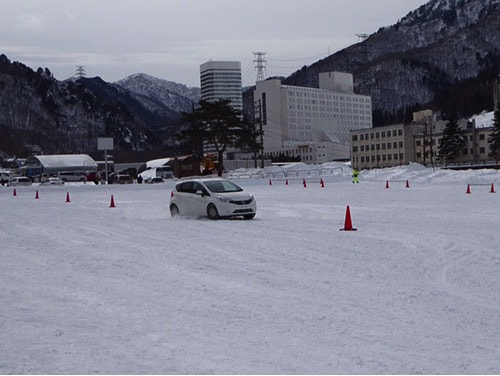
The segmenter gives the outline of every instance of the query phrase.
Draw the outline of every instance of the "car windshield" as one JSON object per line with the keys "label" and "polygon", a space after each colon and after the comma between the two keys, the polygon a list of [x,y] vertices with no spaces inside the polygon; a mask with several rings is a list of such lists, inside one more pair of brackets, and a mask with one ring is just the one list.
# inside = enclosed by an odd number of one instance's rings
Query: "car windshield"
{"label": "car windshield", "polygon": [[241,188],[232,182],[227,180],[216,180],[212,181],[208,181],[204,182],[204,183],[211,192],[218,193],[238,192],[242,191],[242,188]]}

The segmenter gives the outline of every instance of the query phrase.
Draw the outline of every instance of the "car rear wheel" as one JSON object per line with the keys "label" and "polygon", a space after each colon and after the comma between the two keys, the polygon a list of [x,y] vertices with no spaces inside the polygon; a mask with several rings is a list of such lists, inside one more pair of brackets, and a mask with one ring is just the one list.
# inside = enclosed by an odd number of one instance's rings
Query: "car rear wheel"
{"label": "car rear wheel", "polygon": [[247,214],[242,217],[246,220],[254,219],[253,218],[255,217],[256,213],[251,213],[253,214]]}
{"label": "car rear wheel", "polygon": [[210,204],[207,208],[207,214],[210,220],[215,220],[219,219],[219,214],[217,209],[214,204]]}
{"label": "car rear wheel", "polygon": [[175,217],[179,215],[179,213],[180,213],[178,208],[177,205],[173,204],[170,207],[170,212],[172,217]]}

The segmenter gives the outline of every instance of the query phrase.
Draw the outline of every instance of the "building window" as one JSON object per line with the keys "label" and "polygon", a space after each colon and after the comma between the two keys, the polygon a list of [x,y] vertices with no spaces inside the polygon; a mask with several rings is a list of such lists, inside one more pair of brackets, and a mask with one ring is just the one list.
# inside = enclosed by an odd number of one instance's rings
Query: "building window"
{"label": "building window", "polygon": [[360,141],[363,141],[364,140],[364,136],[362,133],[360,136]]}
{"label": "building window", "polygon": [[485,140],[485,134],[480,134],[479,136],[479,140]]}
{"label": "building window", "polygon": [[385,138],[385,131],[382,131],[381,133],[381,137],[384,138]]}
{"label": "building window", "polygon": [[466,148],[465,147],[462,151],[463,155],[467,155],[468,153],[468,149]]}
{"label": "building window", "polygon": [[421,140],[416,140],[416,146],[421,146]]}
{"label": "building window", "polygon": [[380,133],[378,132],[377,131],[375,135],[378,140],[380,137]]}
{"label": "building window", "polygon": [[397,131],[395,130],[392,131],[392,136],[395,137],[397,136]]}
{"label": "building window", "polygon": [[360,151],[363,152],[364,150],[364,145],[361,145],[360,147]]}
{"label": "building window", "polygon": [[398,131],[398,135],[401,136],[402,136],[403,132],[402,129],[399,129]]}
{"label": "building window", "polygon": [[485,148],[484,147],[480,147],[480,152],[481,154],[485,154]]}
{"label": "building window", "polygon": [[357,141],[358,138],[357,135],[353,135],[352,137],[352,141]]}
{"label": "building window", "polygon": [[357,153],[358,151],[358,147],[357,146],[353,146],[353,153]]}

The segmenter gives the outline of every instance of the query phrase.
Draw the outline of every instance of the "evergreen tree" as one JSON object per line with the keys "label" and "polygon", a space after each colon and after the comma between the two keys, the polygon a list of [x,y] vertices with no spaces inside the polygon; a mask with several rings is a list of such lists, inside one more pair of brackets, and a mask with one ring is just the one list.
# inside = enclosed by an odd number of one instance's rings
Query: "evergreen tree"
{"label": "evergreen tree", "polygon": [[183,121],[188,124],[187,128],[178,135],[178,138],[187,142],[204,143],[211,145],[215,148],[218,158],[218,175],[222,177],[223,167],[223,156],[228,146],[233,146],[237,144],[240,146],[245,143],[242,139],[248,135],[248,127],[241,119],[241,114],[231,106],[229,100],[220,100],[213,102],[209,102],[205,100],[200,100],[200,106],[191,113],[182,112]]}
{"label": "evergreen tree", "polygon": [[455,118],[451,118],[447,123],[443,131],[443,136],[440,141],[439,146],[438,159],[442,162],[447,164],[455,160],[458,156],[460,151],[465,145],[465,141],[462,135],[462,131],[461,131]]}
{"label": "evergreen tree", "polygon": [[490,151],[489,156],[498,162],[500,159],[500,106],[499,104],[494,114],[494,129],[492,134],[488,141],[489,145],[489,149]]}

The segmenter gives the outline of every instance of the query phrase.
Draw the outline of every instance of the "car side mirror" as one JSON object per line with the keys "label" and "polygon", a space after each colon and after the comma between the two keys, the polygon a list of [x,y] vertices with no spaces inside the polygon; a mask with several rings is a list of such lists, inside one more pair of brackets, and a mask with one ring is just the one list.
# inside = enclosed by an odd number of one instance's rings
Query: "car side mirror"
{"label": "car side mirror", "polygon": [[204,197],[204,192],[202,190],[198,190],[194,193],[197,195],[201,195],[200,196]]}

